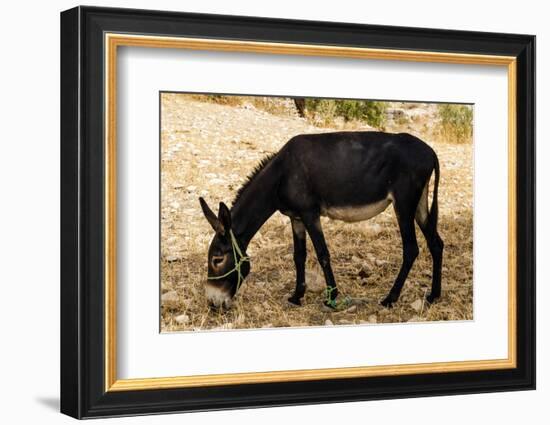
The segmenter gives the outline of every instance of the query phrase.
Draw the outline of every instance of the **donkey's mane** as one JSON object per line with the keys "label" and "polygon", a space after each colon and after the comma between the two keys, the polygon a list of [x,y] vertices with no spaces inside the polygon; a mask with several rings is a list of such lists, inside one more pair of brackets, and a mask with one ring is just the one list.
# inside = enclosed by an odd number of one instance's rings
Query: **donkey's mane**
{"label": "donkey's mane", "polygon": [[259,173],[267,166],[276,155],[278,153],[270,153],[263,157],[246,178],[245,181],[238,190],[234,199],[231,205],[235,205],[243,193],[248,187]]}

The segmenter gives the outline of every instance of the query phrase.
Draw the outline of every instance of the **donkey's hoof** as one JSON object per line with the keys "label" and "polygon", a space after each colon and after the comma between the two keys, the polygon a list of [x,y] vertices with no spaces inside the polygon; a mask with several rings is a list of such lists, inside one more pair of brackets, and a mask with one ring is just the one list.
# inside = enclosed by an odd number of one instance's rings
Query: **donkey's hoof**
{"label": "donkey's hoof", "polygon": [[380,302],[381,305],[387,308],[392,308],[394,303],[397,301],[390,293],[385,299]]}
{"label": "donkey's hoof", "polygon": [[390,309],[393,307],[393,303],[389,300],[387,298],[380,302],[380,303],[382,306],[387,308]]}
{"label": "donkey's hoof", "polygon": [[432,304],[437,301],[437,299],[441,296],[439,295],[435,295],[430,293],[426,298],[426,301],[430,304]]}
{"label": "donkey's hoof", "polygon": [[291,306],[297,307],[295,306],[301,306],[301,299],[297,297],[293,296],[292,296],[288,298],[288,302],[292,305]]}

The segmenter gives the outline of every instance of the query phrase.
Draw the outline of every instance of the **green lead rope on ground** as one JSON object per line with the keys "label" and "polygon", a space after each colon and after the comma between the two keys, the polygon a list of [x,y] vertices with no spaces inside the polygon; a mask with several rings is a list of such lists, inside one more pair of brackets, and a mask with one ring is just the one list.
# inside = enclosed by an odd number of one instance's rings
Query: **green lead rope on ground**
{"label": "green lead rope on ground", "polygon": [[235,266],[231,270],[224,274],[220,276],[208,276],[208,280],[216,280],[224,278],[228,276],[232,273],[236,271],[238,275],[238,279],[236,292],[238,291],[244,279],[241,271],[241,267],[244,262],[248,262],[250,261],[249,257],[243,254],[239,246],[236,238],[231,228],[229,231],[231,239],[232,248],[234,259]]}

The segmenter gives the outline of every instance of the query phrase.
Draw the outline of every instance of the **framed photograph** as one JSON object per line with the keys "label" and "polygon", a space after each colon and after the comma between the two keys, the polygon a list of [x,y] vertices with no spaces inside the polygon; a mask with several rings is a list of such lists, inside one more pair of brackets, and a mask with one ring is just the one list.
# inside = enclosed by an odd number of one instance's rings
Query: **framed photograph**
{"label": "framed photograph", "polygon": [[535,36],[119,9],[79,7],[61,13],[61,258],[61,412],[79,418],[535,389],[535,61]]}

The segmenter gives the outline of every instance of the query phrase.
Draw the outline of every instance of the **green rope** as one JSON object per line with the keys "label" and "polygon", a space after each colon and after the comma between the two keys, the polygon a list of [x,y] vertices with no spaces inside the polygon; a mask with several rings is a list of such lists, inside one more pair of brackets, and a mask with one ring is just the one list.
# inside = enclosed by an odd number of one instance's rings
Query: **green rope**
{"label": "green rope", "polygon": [[237,271],[238,276],[237,291],[238,291],[244,279],[241,271],[241,267],[244,262],[249,262],[250,258],[242,253],[242,252],[231,228],[229,231],[231,239],[233,253],[235,266],[231,270],[224,274],[220,276],[208,276],[208,280],[216,280],[224,278]]}
{"label": "green rope", "polygon": [[332,287],[328,287],[327,285],[326,290],[326,305],[327,305],[335,309],[337,308],[338,304],[336,300],[337,299],[331,299],[331,295],[334,290],[336,290],[336,286]]}
{"label": "green rope", "polygon": [[345,308],[351,305],[352,303],[352,299],[348,297],[346,297],[342,300],[338,301],[331,299],[331,296],[332,292],[336,290],[336,286],[332,287],[326,287],[326,300],[325,304],[330,307],[336,310],[343,307]]}

